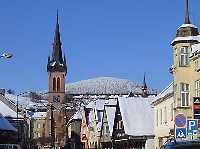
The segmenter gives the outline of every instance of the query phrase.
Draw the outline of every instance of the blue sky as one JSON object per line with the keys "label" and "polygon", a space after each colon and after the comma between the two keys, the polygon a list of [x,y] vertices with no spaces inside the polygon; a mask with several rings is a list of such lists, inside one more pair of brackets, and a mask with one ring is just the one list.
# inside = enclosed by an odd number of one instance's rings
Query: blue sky
{"label": "blue sky", "polygon": [[[172,51],[170,44],[175,35],[177,29],[183,22],[185,11],[185,0],[153,0],[151,1],[143,0],[52,0],[8,0],[0,2],[0,52],[8,51],[14,54],[14,58],[8,61],[3,59],[0,60],[0,88],[11,88],[18,91],[33,90],[47,90],[47,74],[46,70],[47,58],[52,51],[52,45],[56,20],[56,10],[59,9],[59,17],[61,33],[62,48],[67,57],[68,71],[66,82],[73,82],[86,79],[103,76],[110,76],[130,80],[139,84],[142,81],[144,72],[146,72],[147,82],[152,88],[162,89],[169,83],[172,78],[168,71],[168,69],[172,63]],[[200,1],[190,1],[189,9],[192,22],[198,26],[200,22],[200,13],[199,11]]]}

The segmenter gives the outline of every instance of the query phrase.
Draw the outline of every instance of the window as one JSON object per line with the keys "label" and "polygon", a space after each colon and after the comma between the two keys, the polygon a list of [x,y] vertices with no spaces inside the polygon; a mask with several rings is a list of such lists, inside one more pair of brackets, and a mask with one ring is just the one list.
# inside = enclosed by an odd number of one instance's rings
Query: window
{"label": "window", "polygon": [[57,91],[60,91],[60,78],[58,76],[57,81]]}
{"label": "window", "polygon": [[162,126],[162,109],[160,109],[160,123]]}
{"label": "window", "polygon": [[189,106],[189,84],[183,83],[180,84],[181,90],[181,106],[185,107],[183,106]]}
{"label": "window", "polygon": [[156,125],[157,127],[159,122],[158,121],[158,110],[156,110]]}
{"label": "window", "polygon": [[196,86],[195,84],[195,89],[196,97],[200,97],[200,80],[198,80],[195,82]]}
{"label": "window", "polygon": [[188,47],[183,47],[181,48],[180,49],[180,61],[179,62],[180,66],[187,66],[189,63],[189,54]]}
{"label": "window", "polygon": [[167,107],[165,105],[164,110],[164,122],[166,125],[167,121]]}
{"label": "window", "polygon": [[37,127],[38,128],[40,128],[40,124],[38,122]]}
{"label": "window", "polygon": [[53,91],[56,91],[56,78],[53,78]]}
{"label": "window", "polygon": [[106,128],[106,133],[109,133],[109,126],[104,127]]}
{"label": "window", "polygon": [[176,84],[173,86],[174,90],[174,103],[175,105],[173,106],[177,107],[177,101],[176,103],[177,99],[177,84]]}
{"label": "window", "polygon": [[121,119],[120,121],[118,121],[117,125],[117,129],[122,129],[123,128],[123,124]]}
{"label": "window", "polygon": [[173,121],[174,117],[173,119],[174,115],[173,109],[174,105],[175,104],[171,103],[170,107],[171,111],[170,109],[171,113],[170,111],[171,117],[171,121]]}

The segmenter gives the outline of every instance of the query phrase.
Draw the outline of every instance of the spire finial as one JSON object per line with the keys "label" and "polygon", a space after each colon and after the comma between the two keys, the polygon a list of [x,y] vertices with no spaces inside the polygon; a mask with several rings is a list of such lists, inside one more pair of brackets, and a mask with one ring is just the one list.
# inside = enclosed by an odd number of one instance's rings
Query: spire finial
{"label": "spire finial", "polygon": [[58,19],[58,8],[57,11],[57,26],[59,24]]}
{"label": "spire finial", "polygon": [[189,4],[188,0],[186,0],[186,13],[185,17],[184,24],[190,24],[189,13]]}

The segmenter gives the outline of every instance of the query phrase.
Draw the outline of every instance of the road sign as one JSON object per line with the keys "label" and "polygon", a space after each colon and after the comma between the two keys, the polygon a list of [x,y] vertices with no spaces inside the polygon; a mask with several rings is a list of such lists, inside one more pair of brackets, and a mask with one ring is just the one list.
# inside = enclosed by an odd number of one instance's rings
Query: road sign
{"label": "road sign", "polygon": [[195,97],[193,98],[194,104],[200,104],[200,98],[199,97]]}
{"label": "road sign", "polygon": [[186,138],[186,128],[176,128],[176,138]]}
{"label": "road sign", "polygon": [[198,97],[194,97],[193,100],[193,109],[194,119],[200,119],[200,98]]}
{"label": "road sign", "polygon": [[187,135],[192,136],[199,134],[198,133],[198,120],[193,119],[189,119],[188,121],[187,119]]}
{"label": "road sign", "polygon": [[186,124],[186,116],[183,114],[178,114],[177,116],[176,114],[175,121],[175,125],[178,127],[184,127]]}

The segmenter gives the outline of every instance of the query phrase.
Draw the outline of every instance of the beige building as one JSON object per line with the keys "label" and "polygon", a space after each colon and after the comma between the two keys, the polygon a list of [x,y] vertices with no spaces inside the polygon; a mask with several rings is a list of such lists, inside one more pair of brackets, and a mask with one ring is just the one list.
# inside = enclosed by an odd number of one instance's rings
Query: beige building
{"label": "beige building", "polygon": [[179,27],[177,31],[175,39],[173,40],[171,44],[173,49],[173,65],[171,69],[173,74],[174,80],[174,87],[175,109],[175,115],[179,113],[183,113],[184,114],[189,118],[193,118],[193,98],[195,97],[199,97],[200,89],[200,84],[199,63],[199,54],[198,50],[200,49],[197,43],[200,41],[200,36],[198,30],[198,28],[190,22],[188,10],[188,1],[186,1],[186,14],[184,24]]}
{"label": "beige building", "polygon": [[174,135],[174,106],[173,87],[173,83],[172,83],[164,89],[161,93],[156,96],[154,102],[153,100],[152,104],[154,107],[154,123],[155,143],[155,148],[158,149],[161,147],[166,140]]}
{"label": "beige building", "polygon": [[47,113],[45,112],[34,112],[32,116],[29,120],[27,120],[29,124],[30,128],[29,129],[30,131],[31,147],[37,147],[39,149],[43,148],[45,143],[46,138],[45,135],[45,125]]}

